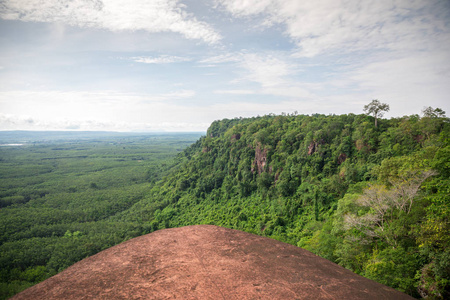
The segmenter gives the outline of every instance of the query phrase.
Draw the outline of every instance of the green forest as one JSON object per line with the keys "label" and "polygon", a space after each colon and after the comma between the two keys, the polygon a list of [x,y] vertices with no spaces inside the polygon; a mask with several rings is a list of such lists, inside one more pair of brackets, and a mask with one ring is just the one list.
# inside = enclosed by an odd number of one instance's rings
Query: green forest
{"label": "green forest", "polygon": [[117,137],[109,142],[81,141],[77,143],[7,147],[0,149],[1,202],[0,219],[2,228],[0,252],[1,284],[2,298],[7,297],[60,271],[79,260],[130,238],[160,229],[197,224],[213,224],[269,237],[304,248],[357,273],[418,298],[443,299],[450,297],[450,236],[449,232],[450,196],[450,122],[442,110],[428,107],[422,114],[386,119],[379,112],[367,109],[368,114],[324,115],[308,115],[286,114],[247,118],[226,119],[213,122],[204,136],[190,140],[186,137],[155,142],[130,140],[131,145],[117,142]]}
{"label": "green forest", "polygon": [[0,231],[0,299],[6,299],[24,289],[46,279],[82,259],[131,238],[150,232],[149,224],[114,220],[110,218],[131,207],[149,194],[152,185],[177,166],[176,155],[197,140],[202,134],[128,134],[101,132],[0,132]]}

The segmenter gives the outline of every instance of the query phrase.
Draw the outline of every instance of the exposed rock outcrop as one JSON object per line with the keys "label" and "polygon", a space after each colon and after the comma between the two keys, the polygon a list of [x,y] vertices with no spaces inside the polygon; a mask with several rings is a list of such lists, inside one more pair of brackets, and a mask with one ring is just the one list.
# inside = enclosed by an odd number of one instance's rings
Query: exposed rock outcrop
{"label": "exposed rock outcrop", "polygon": [[271,239],[235,230],[206,225],[199,225],[158,231],[128,241],[108,249],[75,264],[59,274],[16,295],[13,299],[178,299],[363,299],[413,299],[405,294],[383,285],[362,277],[327,260],[319,257],[303,249]]}
{"label": "exposed rock outcrop", "polygon": [[318,150],[318,147],[321,143],[322,145],[326,142],[322,139],[319,141],[317,141],[313,140],[308,147],[308,155],[312,155],[313,154]]}
{"label": "exposed rock outcrop", "polygon": [[341,153],[338,158],[338,160],[337,158],[338,164],[342,164],[347,159],[347,155],[345,153]]}
{"label": "exposed rock outcrop", "polygon": [[315,148],[316,150],[318,144],[316,143],[318,142],[312,141],[308,147],[308,155],[312,155],[315,151]]}
{"label": "exposed rock outcrop", "polygon": [[231,142],[233,143],[237,141],[241,138],[241,134],[239,133],[235,134],[234,133],[231,137]]}
{"label": "exposed rock outcrop", "polygon": [[[259,175],[260,174],[265,171],[264,170],[266,165],[267,159],[267,149],[261,149],[262,145],[260,144],[259,143],[256,147],[255,152],[255,160],[254,164]],[[254,172],[254,169],[252,169],[252,172]]]}

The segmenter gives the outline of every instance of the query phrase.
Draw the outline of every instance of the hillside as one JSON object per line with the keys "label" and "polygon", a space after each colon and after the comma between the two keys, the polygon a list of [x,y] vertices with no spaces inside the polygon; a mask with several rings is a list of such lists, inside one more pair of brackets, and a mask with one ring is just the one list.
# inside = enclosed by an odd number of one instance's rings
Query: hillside
{"label": "hillside", "polygon": [[379,119],[376,127],[372,116],[350,114],[346,115],[286,115],[216,121],[209,128],[206,136],[179,155],[180,163],[177,170],[155,185],[148,196],[129,209],[114,216],[114,220],[149,224],[152,230],[196,224],[214,224],[262,235],[305,248],[359,274],[395,288],[416,297],[427,296],[444,299],[449,293],[449,186],[450,164],[449,123],[447,118],[440,116],[420,117],[416,115],[390,119]]}
{"label": "hillside", "polygon": [[302,249],[270,239],[238,231],[212,226],[204,225],[162,230],[127,241],[83,260],[70,267],[61,273],[17,295],[12,299],[188,299],[411,299],[409,296],[355,274],[341,267]]}
{"label": "hillside", "polygon": [[0,201],[0,224],[4,229],[0,236],[0,298],[5,299],[24,289],[48,278],[87,257],[132,238],[161,229],[203,224],[216,225],[268,237],[303,248],[356,273],[415,297],[438,299],[450,298],[450,137],[449,119],[440,112],[422,117],[417,115],[378,120],[366,115],[271,115],[246,119],[223,120],[212,123],[206,135],[198,140],[188,136],[134,137],[108,137],[102,140],[65,141],[0,148],[2,173]]}

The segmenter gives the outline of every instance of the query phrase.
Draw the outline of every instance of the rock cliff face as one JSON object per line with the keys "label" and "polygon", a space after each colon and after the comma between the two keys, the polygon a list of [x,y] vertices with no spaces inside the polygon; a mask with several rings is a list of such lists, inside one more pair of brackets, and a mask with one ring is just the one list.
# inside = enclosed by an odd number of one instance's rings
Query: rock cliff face
{"label": "rock cliff face", "polygon": [[258,173],[259,174],[260,174],[265,171],[264,170],[266,165],[267,157],[267,149],[261,149],[261,144],[259,144],[256,146],[255,153],[255,160],[254,165],[256,165],[256,169]]}
{"label": "rock cliff face", "polygon": [[79,262],[57,275],[16,295],[13,299],[255,299],[413,299],[405,294],[355,274],[329,261],[319,257],[303,249],[267,238],[239,231],[214,226],[203,225],[162,230],[124,242]]}
{"label": "rock cliff face", "polygon": [[318,140],[320,141],[312,141],[308,147],[308,155],[312,155],[313,154],[318,150],[318,146],[321,145],[325,144],[325,141],[322,139]]}

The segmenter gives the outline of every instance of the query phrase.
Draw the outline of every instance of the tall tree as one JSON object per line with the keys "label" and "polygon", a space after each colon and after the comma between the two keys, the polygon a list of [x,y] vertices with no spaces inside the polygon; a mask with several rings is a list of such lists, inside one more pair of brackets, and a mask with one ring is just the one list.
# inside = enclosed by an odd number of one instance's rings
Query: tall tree
{"label": "tall tree", "polygon": [[370,114],[374,116],[375,120],[375,127],[377,127],[377,121],[378,117],[382,117],[384,114],[384,112],[388,112],[390,109],[389,105],[385,103],[381,103],[379,100],[375,99],[372,102],[367,105],[364,106],[364,111],[366,114]]}
{"label": "tall tree", "polygon": [[441,117],[445,117],[445,111],[441,110],[443,109],[437,108],[434,109],[430,106],[426,107],[425,107],[422,111],[424,117],[437,118]]}

